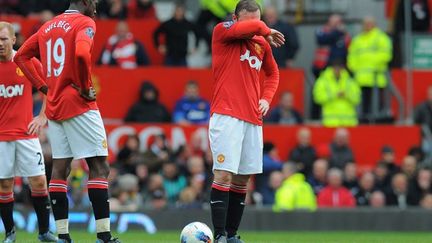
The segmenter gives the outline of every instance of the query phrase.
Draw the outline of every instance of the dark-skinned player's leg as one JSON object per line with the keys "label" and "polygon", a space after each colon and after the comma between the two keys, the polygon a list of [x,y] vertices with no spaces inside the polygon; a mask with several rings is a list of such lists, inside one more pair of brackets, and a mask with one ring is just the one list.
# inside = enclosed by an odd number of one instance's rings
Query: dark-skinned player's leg
{"label": "dark-skinned player's leg", "polygon": [[69,226],[68,217],[69,207],[67,195],[67,178],[70,172],[70,165],[73,158],[66,158],[64,159],[53,159],[52,173],[51,178],[49,185],[49,191],[51,203],[52,208],[55,220],[56,227],[58,234],[59,239],[62,239],[70,243],[71,239],[69,233]]}
{"label": "dark-skinned player's leg", "polygon": [[110,214],[108,192],[108,183],[107,179],[109,174],[109,166],[106,161],[106,157],[102,156],[100,157],[94,157],[86,159],[89,169],[88,192],[90,200],[92,204],[94,214],[96,222],[96,226],[97,238],[104,242],[108,242],[111,240],[110,225]]}

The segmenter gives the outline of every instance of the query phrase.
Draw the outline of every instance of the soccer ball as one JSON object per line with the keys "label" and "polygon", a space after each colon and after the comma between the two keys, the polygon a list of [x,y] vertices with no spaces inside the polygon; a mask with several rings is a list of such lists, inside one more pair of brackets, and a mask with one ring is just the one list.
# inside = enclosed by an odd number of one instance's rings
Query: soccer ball
{"label": "soccer ball", "polygon": [[190,223],[184,227],[181,233],[180,238],[181,243],[212,243],[213,241],[213,236],[212,232],[209,227],[205,224],[200,222],[193,222],[191,223]]}

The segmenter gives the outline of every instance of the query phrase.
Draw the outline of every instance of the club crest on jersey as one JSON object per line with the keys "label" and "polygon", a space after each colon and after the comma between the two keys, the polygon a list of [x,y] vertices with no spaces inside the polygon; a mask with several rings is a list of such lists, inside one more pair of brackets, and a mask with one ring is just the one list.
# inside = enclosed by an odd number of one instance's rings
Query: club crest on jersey
{"label": "club crest on jersey", "polygon": [[20,68],[18,66],[16,69],[16,74],[21,77],[25,76],[24,75],[24,74]]}
{"label": "club crest on jersey", "polygon": [[95,34],[94,30],[90,27],[86,29],[86,35],[89,36],[90,39],[94,39],[93,38]]}
{"label": "club crest on jersey", "polygon": [[262,61],[257,57],[256,56],[252,56],[250,55],[250,51],[246,49],[245,53],[244,54],[240,56],[240,61],[248,61],[250,67],[257,70],[258,71],[260,70],[262,65]]}
{"label": "club crest on jersey", "polygon": [[9,98],[11,98],[17,96],[22,96],[23,94],[24,89],[24,85],[22,84],[18,85],[12,85],[10,86],[0,85],[0,97]]}
{"label": "club crest on jersey", "polygon": [[255,43],[254,47],[256,52],[260,55],[262,54],[263,50],[261,46],[257,43]]}

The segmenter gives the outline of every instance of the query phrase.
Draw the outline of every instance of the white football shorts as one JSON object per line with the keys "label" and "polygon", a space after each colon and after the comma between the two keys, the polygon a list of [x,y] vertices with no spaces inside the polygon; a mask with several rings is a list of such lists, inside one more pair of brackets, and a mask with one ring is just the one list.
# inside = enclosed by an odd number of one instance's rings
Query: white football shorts
{"label": "white football shorts", "polygon": [[48,121],[48,137],[51,144],[53,159],[63,159],[68,158],[81,159],[102,156],[108,156],[106,133],[100,113],[98,110],[90,110],[88,112],[64,121]]}
{"label": "white football shorts", "polygon": [[261,174],[263,169],[263,136],[262,127],[251,123],[246,122],[230,116],[217,114],[215,112],[210,119],[209,124],[209,135],[210,145],[213,157],[213,170],[229,171],[235,174],[246,175]]}
{"label": "white football shorts", "polygon": [[45,171],[44,158],[39,140],[36,138],[31,139],[25,139],[5,142],[0,140],[0,179],[12,178],[16,176],[25,177],[31,177],[36,176],[45,175]]}

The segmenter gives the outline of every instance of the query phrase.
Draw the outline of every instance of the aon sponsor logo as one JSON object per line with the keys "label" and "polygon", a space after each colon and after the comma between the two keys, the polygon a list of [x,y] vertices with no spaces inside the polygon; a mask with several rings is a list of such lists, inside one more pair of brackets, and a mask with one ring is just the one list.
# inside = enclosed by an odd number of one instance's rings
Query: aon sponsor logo
{"label": "aon sponsor logo", "polygon": [[0,97],[9,98],[17,96],[22,96],[23,94],[24,88],[24,84],[20,84],[22,85],[16,85],[10,86],[0,85]]}
{"label": "aon sponsor logo", "polygon": [[248,61],[249,64],[251,68],[255,69],[259,71],[260,70],[262,65],[262,61],[257,58],[259,57],[254,56],[250,56],[250,52],[249,50],[245,50],[247,51],[242,55],[240,57],[240,61]]}

